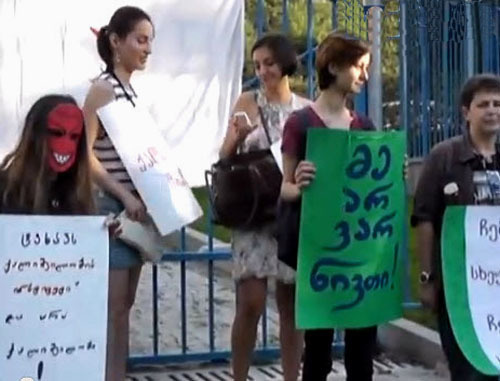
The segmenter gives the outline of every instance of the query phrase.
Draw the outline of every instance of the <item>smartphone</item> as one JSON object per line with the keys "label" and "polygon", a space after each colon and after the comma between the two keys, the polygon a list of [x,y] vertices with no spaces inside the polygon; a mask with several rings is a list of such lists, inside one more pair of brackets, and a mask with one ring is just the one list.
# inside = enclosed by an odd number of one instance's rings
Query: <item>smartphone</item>
{"label": "smartphone", "polygon": [[251,127],[252,125],[250,119],[248,115],[245,111],[237,111],[239,112],[235,112],[233,116],[237,119],[237,123],[240,125],[246,125]]}

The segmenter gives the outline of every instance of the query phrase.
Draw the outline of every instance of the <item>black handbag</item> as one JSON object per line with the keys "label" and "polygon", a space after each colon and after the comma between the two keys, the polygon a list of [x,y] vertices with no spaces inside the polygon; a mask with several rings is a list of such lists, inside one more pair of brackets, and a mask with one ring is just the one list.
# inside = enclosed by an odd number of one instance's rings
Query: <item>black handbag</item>
{"label": "black handbag", "polygon": [[299,235],[300,227],[301,205],[301,200],[291,202],[281,200],[278,208],[277,221],[278,258],[282,262],[286,264],[290,267],[295,270],[297,269]]}
{"label": "black handbag", "polygon": [[[264,223],[273,221],[276,217],[277,201],[280,193],[282,178],[281,172],[272,154],[270,149],[262,149],[234,155],[227,158],[221,159],[205,172],[205,179],[213,215],[213,222],[230,228],[248,229],[256,227]],[[272,145],[266,121],[259,106],[259,112],[269,145]]]}

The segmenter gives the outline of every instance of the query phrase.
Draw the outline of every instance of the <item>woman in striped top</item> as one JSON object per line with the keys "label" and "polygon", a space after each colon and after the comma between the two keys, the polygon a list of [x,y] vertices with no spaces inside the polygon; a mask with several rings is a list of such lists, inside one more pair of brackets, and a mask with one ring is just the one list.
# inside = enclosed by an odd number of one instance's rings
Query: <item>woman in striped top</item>
{"label": "woman in striped top", "polygon": [[[151,53],[151,44],[154,33],[150,17],[139,8],[127,6],[118,9],[112,17],[108,25],[99,30],[97,45],[99,54],[106,65],[106,70],[91,86],[83,107],[89,144],[93,149],[91,156],[91,171],[94,182],[101,188],[98,203],[101,213],[113,212],[118,213],[124,209],[132,220],[144,221],[146,213],[145,206],[138,195],[130,178],[112,143],[99,122],[96,111],[110,102],[123,98],[134,107],[136,95],[130,83],[131,76],[134,71],[144,69],[148,57]],[[129,317],[134,300],[141,269],[142,262],[136,250],[118,240],[111,240],[110,245],[109,309],[106,381],[121,381],[125,380],[126,360],[128,355]]]}
{"label": "woman in striped top", "polygon": [[[132,192],[134,192],[135,188],[111,140],[104,129],[100,128],[93,146],[93,150],[98,160],[110,175],[127,189]],[[122,88],[120,82],[116,79],[114,75],[108,72],[104,72],[99,76],[99,80],[103,80],[112,85],[114,93],[114,99],[124,99],[128,100],[137,98],[137,95],[131,86]]]}

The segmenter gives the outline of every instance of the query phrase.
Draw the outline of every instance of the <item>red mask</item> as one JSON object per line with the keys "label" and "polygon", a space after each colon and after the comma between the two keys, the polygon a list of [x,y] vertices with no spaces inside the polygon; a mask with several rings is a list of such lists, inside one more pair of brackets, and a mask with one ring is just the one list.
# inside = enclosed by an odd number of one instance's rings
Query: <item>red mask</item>
{"label": "red mask", "polygon": [[48,163],[51,169],[56,172],[64,172],[71,168],[76,159],[77,150],[81,136],[83,132],[83,116],[81,111],[76,105],[69,103],[64,103],[56,106],[48,115],[48,129],[49,133],[48,142]]}

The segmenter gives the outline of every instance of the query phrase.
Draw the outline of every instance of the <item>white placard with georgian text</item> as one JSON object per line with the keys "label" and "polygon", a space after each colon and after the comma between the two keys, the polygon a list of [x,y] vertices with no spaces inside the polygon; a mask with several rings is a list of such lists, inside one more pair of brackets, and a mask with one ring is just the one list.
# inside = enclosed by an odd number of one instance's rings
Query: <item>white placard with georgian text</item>
{"label": "white placard with georgian text", "polygon": [[104,217],[90,216],[38,216],[0,215],[0,293],[2,297],[0,308],[0,381],[11,381],[29,377],[37,381],[104,381],[105,376],[107,316],[109,241],[108,230],[104,226]]}
{"label": "white placard with georgian text", "polygon": [[[165,141],[147,109],[139,103],[134,107],[128,102],[123,100],[113,102],[98,110],[99,117],[105,129],[112,141],[135,186],[138,191],[159,231],[163,235],[170,233],[194,221],[202,215],[202,211],[185,179],[180,171],[175,158]],[[196,152],[193,152],[193,160],[197,159]]]}

